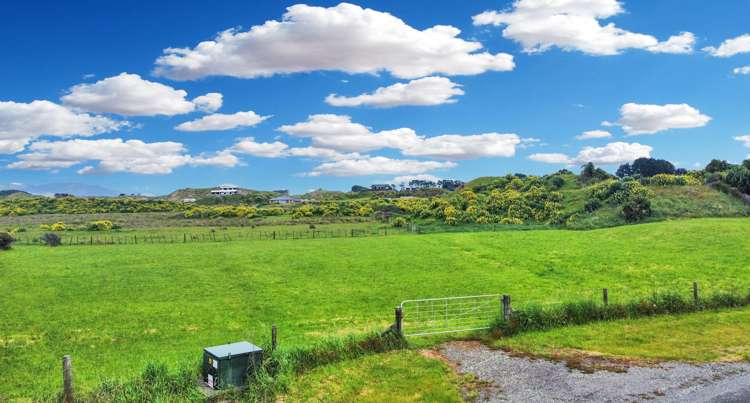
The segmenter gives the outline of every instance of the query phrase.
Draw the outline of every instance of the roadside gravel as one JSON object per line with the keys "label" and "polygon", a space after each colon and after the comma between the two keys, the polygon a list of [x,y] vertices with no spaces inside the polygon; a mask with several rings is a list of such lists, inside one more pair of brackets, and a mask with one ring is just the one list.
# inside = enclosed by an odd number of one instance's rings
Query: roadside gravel
{"label": "roadside gravel", "polygon": [[[512,356],[501,350],[493,350],[479,343],[454,342],[443,345],[438,352],[455,365],[460,373],[474,373],[487,387],[480,392],[479,401],[486,402],[705,402],[721,403],[750,402],[750,363],[720,363],[699,365],[671,362],[647,366],[624,366],[620,363],[615,363],[610,370],[583,371],[569,368],[566,363],[530,357]],[[607,364],[599,361],[598,366]]]}

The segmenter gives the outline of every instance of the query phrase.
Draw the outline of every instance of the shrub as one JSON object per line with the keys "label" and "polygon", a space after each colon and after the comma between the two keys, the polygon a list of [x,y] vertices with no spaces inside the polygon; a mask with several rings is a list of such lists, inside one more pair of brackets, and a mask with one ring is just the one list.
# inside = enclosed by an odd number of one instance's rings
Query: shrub
{"label": "shrub", "polygon": [[87,224],[86,229],[89,231],[108,231],[113,230],[114,226],[112,222],[108,220],[97,220],[99,221],[94,221]]}
{"label": "shrub", "polygon": [[631,222],[637,222],[651,215],[652,213],[651,204],[649,199],[643,196],[636,196],[628,199],[622,206],[622,213],[626,221]]}
{"label": "shrub", "polygon": [[736,188],[741,192],[746,194],[750,194],[750,170],[742,166],[735,166],[728,170],[725,180],[729,185]]}
{"label": "shrub", "polygon": [[405,218],[401,217],[397,217],[393,220],[392,225],[393,227],[400,228],[404,227],[407,225],[407,221]]}
{"label": "shrub", "polygon": [[657,174],[650,178],[645,178],[641,180],[642,183],[657,186],[695,186],[700,185],[700,181],[695,178],[691,176],[681,175],[661,174]]}
{"label": "shrub", "polygon": [[61,239],[57,234],[51,233],[45,233],[41,238],[43,243],[51,247],[56,247],[61,245],[62,243]]}
{"label": "shrub", "polygon": [[51,231],[64,231],[67,229],[66,226],[63,222],[58,222],[51,225],[50,228]]}
{"label": "shrub", "polygon": [[595,211],[601,208],[602,204],[601,200],[593,197],[588,199],[585,203],[584,208],[585,211],[590,213]]}
{"label": "shrub", "polygon": [[0,250],[6,250],[10,249],[13,242],[14,242],[14,238],[13,237],[10,233],[6,232],[0,232]]}
{"label": "shrub", "polygon": [[557,190],[561,188],[565,185],[565,181],[562,177],[558,176],[553,176],[550,182],[551,186],[553,190]]}

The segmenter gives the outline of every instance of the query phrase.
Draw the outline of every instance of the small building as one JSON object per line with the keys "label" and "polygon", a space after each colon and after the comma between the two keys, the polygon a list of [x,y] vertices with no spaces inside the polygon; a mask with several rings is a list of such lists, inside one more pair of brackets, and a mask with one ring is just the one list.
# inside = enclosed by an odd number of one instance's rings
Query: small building
{"label": "small building", "polygon": [[187,198],[183,198],[182,201],[184,203],[194,203],[198,200],[196,198],[192,198],[191,197]]}
{"label": "small building", "polygon": [[272,204],[293,204],[304,203],[307,201],[303,199],[302,199],[285,196],[280,196],[282,197],[278,197],[270,199],[269,202]]}
{"label": "small building", "polygon": [[218,186],[210,191],[211,195],[218,196],[224,196],[235,195],[239,194],[239,189],[237,186],[229,184],[223,184]]}
{"label": "small building", "polygon": [[263,355],[263,350],[252,344],[244,341],[235,343],[210,347],[204,349],[203,361],[203,380],[208,387],[212,389],[219,389],[236,387],[240,387],[246,384],[247,377],[254,372],[260,367]]}

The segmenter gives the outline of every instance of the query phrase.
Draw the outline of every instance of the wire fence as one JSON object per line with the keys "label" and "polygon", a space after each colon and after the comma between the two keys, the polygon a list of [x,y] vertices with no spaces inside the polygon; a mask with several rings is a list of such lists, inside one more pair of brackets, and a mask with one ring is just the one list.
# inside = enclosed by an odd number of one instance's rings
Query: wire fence
{"label": "wire fence", "polygon": [[[543,299],[527,299],[520,295],[515,296],[511,305],[511,295],[498,294],[458,297],[415,299],[403,301],[396,309],[396,325],[405,337],[467,332],[490,329],[493,323],[502,318],[507,320],[516,312],[526,312],[525,325],[530,326],[536,321],[549,321],[553,326],[578,324],[601,320],[610,315],[615,319],[666,314],[695,312],[705,309],[714,309],[750,306],[750,287],[742,286],[735,280],[699,283],[682,280],[651,287],[618,287],[614,289],[582,290],[562,296],[548,295]],[[608,314],[606,308],[616,307]],[[577,316],[565,319],[565,315]]]}
{"label": "wire fence", "polygon": [[[291,240],[337,238],[353,238],[400,235],[409,232],[409,229],[393,228],[368,228],[363,229],[310,230],[304,231],[214,231],[202,233],[135,234],[95,234],[88,235],[57,233],[61,241],[61,246],[108,245],[166,244],[218,242],[227,242],[245,240],[260,240],[264,241],[277,240]],[[19,245],[46,245],[42,236],[15,236],[15,243]]]}

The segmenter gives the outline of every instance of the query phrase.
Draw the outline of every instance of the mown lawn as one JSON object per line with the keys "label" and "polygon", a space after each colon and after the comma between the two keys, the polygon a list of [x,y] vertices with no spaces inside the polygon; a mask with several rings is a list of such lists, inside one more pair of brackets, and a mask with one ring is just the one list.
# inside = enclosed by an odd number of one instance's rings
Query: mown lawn
{"label": "mown lawn", "polygon": [[595,323],[588,325],[554,329],[548,331],[527,333],[493,342],[496,347],[503,347],[548,356],[569,354],[580,351],[607,356],[656,360],[674,360],[694,362],[723,361],[741,361],[750,360],[750,308],[713,311],[682,315],[656,317]]}
{"label": "mown lawn", "polygon": [[287,395],[283,397],[284,401],[293,402],[411,402],[462,402],[460,378],[444,363],[436,359],[424,357],[417,351],[402,351],[368,356],[355,360],[351,360],[321,367],[301,376],[293,382]]}
{"label": "mown lawn", "polygon": [[713,288],[750,287],[750,219],[702,219],[659,223],[591,231],[522,231],[286,241],[66,247],[58,248],[22,246],[0,254],[0,363],[6,376],[0,377],[0,397],[37,396],[59,389],[60,356],[72,353],[78,387],[89,388],[104,377],[127,378],[139,373],[149,361],[165,362],[172,367],[198,364],[202,347],[245,339],[260,345],[268,341],[272,322],[278,324],[281,345],[300,345],[321,337],[385,328],[392,320],[393,306],[408,298],[510,293],[515,303],[570,301],[599,295],[601,287],[610,288],[610,301],[644,295],[656,290],[680,290],[690,294],[691,281],[699,281],[704,293]]}

